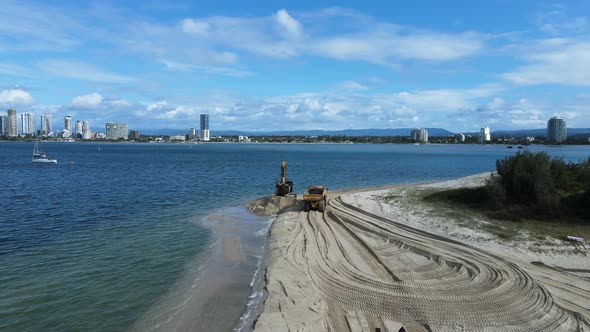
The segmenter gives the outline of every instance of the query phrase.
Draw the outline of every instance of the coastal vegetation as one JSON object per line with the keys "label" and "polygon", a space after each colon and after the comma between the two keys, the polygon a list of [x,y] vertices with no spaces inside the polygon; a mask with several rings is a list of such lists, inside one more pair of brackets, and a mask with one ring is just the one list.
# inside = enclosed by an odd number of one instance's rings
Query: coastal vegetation
{"label": "coastal vegetation", "polygon": [[566,162],[559,158],[553,159],[545,152],[534,153],[526,151],[496,161],[496,173],[492,174],[484,186],[475,188],[464,188],[441,191],[423,197],[426,201],[449,203],[455,205],[459,204],[471,210],[482,212],[494,221],[489,227],[491,232],[502,238],[509,239],[521,229],[531,231],[541,237],[548,235],[559,238],[569,235],[590,236],[590,159],[578,163]]}

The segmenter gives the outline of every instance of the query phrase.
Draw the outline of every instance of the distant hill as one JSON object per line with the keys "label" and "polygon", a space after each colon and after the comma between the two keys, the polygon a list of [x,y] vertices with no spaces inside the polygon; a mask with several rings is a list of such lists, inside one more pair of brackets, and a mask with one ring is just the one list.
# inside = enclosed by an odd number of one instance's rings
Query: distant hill
{"label": "distant hill", "polygon": [[[272,131],[259,132],[255,131],[217,130],[211,130],[211,136],[320,136],[325,135],[340,136],[409,136],[412,128],[400,128],[374,129],[356,129],[334,130],[294,130]],[[546,128],[536,129],[496,130],[491,132],[491,136],[510,136],[515,137],[542,136],[546,136]],[[140,130],[143,135],[172,135],[187,134],[189,130],[177,129],[147,129]],[[427,128],[430,137],[454,135],[454,133],[442,128]],[[590,128],[567,128],[567,136],[582,135],[590,135]],[[463,132],[463,134],[479,136],[479,131],[475,132]]]}
{"label": "distant hill", "polygon": [[[297,136],[320,136],[324,135],[339,136],[409,136],[410,132],[413,128],[392,128],[388,129],[356,129],[334,130],[293,130],[257,132],[253,131],[216,130],[211,130],[211,136]],[[158,129],[150,130],[146,129],[141,131],[144,135],[173,135],[185,133],[188,133],[188,130],[173,129]],[[428,130],[429,136],[443,136],[452,135],[453,133],[445,129],[439,128],[425,128]]]}
{"label": "distant hill", "polygon": [[[546,136],[547,132],[546,127],[541,129],[519,130],[500,130],[492,131],[491,134],[493,136],[511,136],[516,137],[539,136]],[[567,136],[581,135],[586,134],[590,134],[590,128],[567,128]]]}

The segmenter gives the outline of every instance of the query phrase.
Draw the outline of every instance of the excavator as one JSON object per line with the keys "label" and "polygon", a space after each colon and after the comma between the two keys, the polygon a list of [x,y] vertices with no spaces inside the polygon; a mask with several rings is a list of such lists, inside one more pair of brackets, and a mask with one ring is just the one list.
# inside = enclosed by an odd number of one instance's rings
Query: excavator
{"label": "excavator", "polygon": [[287,180],[287,169],[286,162],[284,159],[281,163],[281,176],[280,181],[277,181],[275,185],[275,195],[278,196],[290,196],[297,195],[293,193],[293,181]]}

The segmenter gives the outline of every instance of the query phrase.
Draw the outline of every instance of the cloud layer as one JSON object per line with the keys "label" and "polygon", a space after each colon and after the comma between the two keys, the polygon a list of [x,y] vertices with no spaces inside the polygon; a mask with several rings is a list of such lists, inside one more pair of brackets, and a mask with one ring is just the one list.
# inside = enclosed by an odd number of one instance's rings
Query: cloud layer
{"label": "cloud layer", "polygon": [[543,127],[548,117],[557,114],[564,116],[573,126],[590,126],[590,116],[587,110],[590,92],[590,39],[588,18],[559,5],[541,6],[538,12],[530,14],[527,29],[517,31],[502,22],[494,22],[494,29],[457,24],[451,26],[445,21],[429,23],[422,19],[395,22],[394,15],[368,14],[358,10],[334,7],[321,9],[266,8],[253,10],[247,15],[208,14],[204,11],[190,11],[190,4],[161,16],[151,15],[163,9],[143,9],[95,4],[65,7],[7,0],[0,9],[4,20],[0,28],[0,74],[5,85],[0,87],[0,107],[63,115],[68,114],[99,123],[110,121],[125,121],[138,128],[196,127],[200,113],[208,112],[214,128],[248,130],[271,130],[289,125],[292,129],[322,128],[327,129],[436,126],[458,131],[473,131],[484,125],[500,128],[524,128]]}

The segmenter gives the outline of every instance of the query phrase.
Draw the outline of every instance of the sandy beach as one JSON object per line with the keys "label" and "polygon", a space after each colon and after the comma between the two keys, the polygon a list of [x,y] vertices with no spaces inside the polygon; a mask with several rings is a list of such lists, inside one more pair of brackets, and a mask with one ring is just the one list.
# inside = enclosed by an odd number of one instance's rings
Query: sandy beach
{"label": "sandy beach", "polygon": [[417,198],[426,193],[449,188],[470,187],[483,184],[489,173],[444,182],[374,188],[330,193],[328,207],[324,213],[301,211],[296,204],[280,213],[270,229],[266,260],[266,289],[268,294],[261,314],[255,326],[255,331],[398,331],[402,326],[408,331],[464,331],[469,330],[504,331],[590,331],[590,254],[557,239],[549,239],[538,245],[533,238],[515,242],[505,241],[475,226],[488,222],[477,214],[456,220]]}

